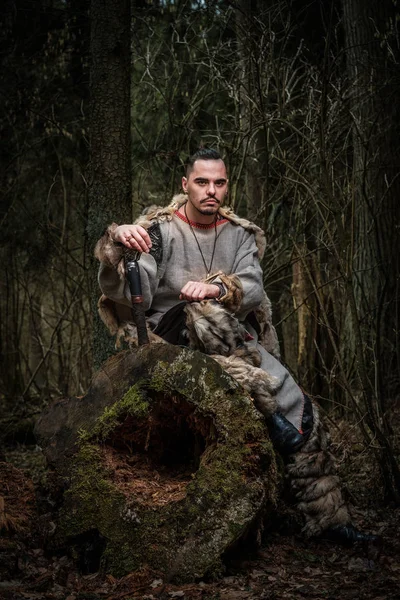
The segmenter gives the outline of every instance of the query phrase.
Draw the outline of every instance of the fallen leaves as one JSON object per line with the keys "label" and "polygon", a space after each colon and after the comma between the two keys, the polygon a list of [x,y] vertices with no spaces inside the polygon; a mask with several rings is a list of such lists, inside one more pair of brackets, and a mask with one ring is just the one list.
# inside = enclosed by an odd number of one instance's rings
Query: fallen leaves
{"label": "fallen leaves", "polygon": [[186,488],[192,479],[190,471],[178,471],[174,474],[170,469],[163,471],[161,466],[157,471],[150,463],[146,456],[138,454],[132,456],[118,452],[110,446],[105,446],[102,450],[102,458],[104,463],[113,475],[113,481],[121,492],[128,498],[133,497],[142,504],[154,506],[160,506],[179,501],[186,496]]}
{"label": "fallen leaves", "polygon": [[36,518],[36,504],[33,483],[23,472],[12,465],[4,462],[0,462],[0,533],[7,536],[12,536],[19,533],[22,537],[29,535],[33,529]]}

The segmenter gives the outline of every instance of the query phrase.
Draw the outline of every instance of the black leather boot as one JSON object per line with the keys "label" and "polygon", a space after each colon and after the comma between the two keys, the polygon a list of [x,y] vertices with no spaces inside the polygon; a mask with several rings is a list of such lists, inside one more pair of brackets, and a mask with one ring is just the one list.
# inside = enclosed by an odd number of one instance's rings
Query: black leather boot
{"label": "black leather boot", "polygon": [[347,545],[352,545],[356,543],[369,544],[378,544],[381,542],[381,538],[376,535],[363,533],[350,524],[346,525],[339,525],[331,527],[321,534],[325,538],[335,542]]}
{"label": "black leather boot", "polygon": [[291,423],[280,413],[278,411],[272,415],[268,421],[268,423],[270,438],[276,449],[284,456],[295,453],[301,448],[305,441],[303,435],[297,430],[295,426]]}

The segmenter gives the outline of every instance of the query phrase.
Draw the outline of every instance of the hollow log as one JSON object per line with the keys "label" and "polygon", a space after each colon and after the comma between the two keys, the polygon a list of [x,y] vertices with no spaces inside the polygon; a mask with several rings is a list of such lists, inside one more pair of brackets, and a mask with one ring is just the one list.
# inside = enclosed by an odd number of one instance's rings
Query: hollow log
{"label": "hollow log", "polygon": [[201,578],[220,569],[222,555],[247,533],[275,505],[278,477],[274,455],[264,420],[242,388],[211,358],[198,352],[166,344],[154,344],[123,352],[107,360],[95,376],[88,392],[84,397],[58,400],[49,407],[36,424],[36,432],[49,462],[65,488],[55,537],[58,544],[75,546],[80,558],[89,571],[100,567],[116,576],[121,576],[147,565],[161,573],[166,579],[183,582]]}

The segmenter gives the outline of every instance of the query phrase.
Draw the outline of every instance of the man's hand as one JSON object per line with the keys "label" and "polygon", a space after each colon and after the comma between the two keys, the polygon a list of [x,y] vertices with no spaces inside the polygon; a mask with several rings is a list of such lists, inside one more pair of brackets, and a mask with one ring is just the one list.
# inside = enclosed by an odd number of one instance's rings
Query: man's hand
{"label": "man's hand", "polygon": [[211,284],[207,284],[202,282],[189,281],[182,289],[180,293],[180,299],[188,301],[199,301],[203,300],[207,298],[217,298],[220,294],[220,289],[217,285]]}
{"label": "man's hand", "polygon": [[138,225],[130,224],[121,225],[116,228],[113,234],[113,238],[115,242],[119,242],[130,248],[143,252],[148,253],[152,245],[151,241],[146,229]]}

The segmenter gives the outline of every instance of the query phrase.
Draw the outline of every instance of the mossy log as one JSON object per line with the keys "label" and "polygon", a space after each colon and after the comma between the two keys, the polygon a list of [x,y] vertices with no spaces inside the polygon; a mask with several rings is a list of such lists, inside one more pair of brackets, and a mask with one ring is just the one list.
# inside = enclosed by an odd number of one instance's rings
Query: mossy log
{"label": "mossy log", "polygon": [[58,400],[39,419],[36,430],[49,463],[63,480],[65,488],[56,535],[58,543],[71,545],[92,536],[100,550],[102,568],[119,577],[146,564],[174,581],[190,581],[220,569],[222,555],[250,530],[275,503],[278,477],[273,451],[264,421],[244,391],[214,360],[198,352],[164,344],[157,344],[119,353],[106,361],[96,375],[85,397]]}

